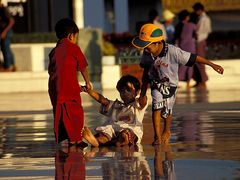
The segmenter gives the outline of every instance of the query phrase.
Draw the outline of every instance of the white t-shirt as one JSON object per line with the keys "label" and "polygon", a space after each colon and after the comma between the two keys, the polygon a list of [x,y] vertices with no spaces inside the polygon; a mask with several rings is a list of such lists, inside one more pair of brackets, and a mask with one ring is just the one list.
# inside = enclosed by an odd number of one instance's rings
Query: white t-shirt
{"label": "white t-shirt", "polygon": [[142,110],[140,107],[139,101],[138,97],[134,102],[131,103],[127,106],[118,100],[112,101],[110,99],[110,102],[108,106],[101,106],[100,113],[110,118],[106,121],[102,126],[95,128],[99,130],[104,130],[104,127],[109,126],[111,126],[116,132],[128,128],[132,130],[138,138],[138,142],[136,143],[140,143],[143,135],[143,127],[142,123],[144,115],[145,112],[148,105],[148,103]]}
{"label": "white t-shirt", "polygon": [[200,18],[197,24],[197,29],[196,34],[197,32],[197,42],[200,42],[206,40],[211,32],[212,32],[211,25],[211,21],[208,15],[204,12],[200,17]]}
{"label": "white t-shirt", "polygon": [[191,66],[195,63],[196,57],[196,55],[189,52],[187,52],[173,45],[165,43],[164,50],[158,57],[154,58],[151,54],[147,53],[143,53],[140,64],[141,67],[148,67],[149,69],[148,75],[150,80],[155,80],[160,81],[163,83],[169,83],[170,86],[177,87],[179,79],[178,78],[178,69],[179,65]]}

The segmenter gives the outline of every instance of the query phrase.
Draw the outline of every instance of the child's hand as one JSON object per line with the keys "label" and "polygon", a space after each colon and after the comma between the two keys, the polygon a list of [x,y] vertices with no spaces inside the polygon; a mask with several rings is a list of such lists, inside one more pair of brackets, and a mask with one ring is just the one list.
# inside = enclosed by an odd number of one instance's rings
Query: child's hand
{"label": "child's hand", "polygon": [[81,93],[82,92],[88,92],[88,91],[93,89],[92,84],[91,83],[87,83],[85,84],[87,85],[83,86],[79,83]]}
{"label": "child's hand", "polygon": [[87,87],[85,86],[81,86],[80,84],[80,91],[83,92],[87,92]]}
{"label": "child's hand", "polygon": [[93,87],[91,83],[86,83],[86,85],[85,86],[87,91],[94,89],[93,88]]}
{"label": "child's hand", "polygon": [[214,70],[220,74],[223,74],[224,70],[222,67],[216,64],[215,63],[212,67]]}

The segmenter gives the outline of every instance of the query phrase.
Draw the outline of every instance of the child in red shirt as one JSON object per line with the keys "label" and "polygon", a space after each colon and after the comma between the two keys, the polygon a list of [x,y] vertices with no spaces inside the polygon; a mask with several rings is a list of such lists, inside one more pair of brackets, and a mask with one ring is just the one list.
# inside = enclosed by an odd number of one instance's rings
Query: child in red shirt
{"label": "child in red shirt", "polygon": [[59,20],[56,24],[55,30],[58,41],[55,48],[50,52],[49,57],[50,60],[48,69],[49,77],[48,86],[48,90],[51,101],[53,107],[54,121],[54,129],[56,144],[68,138],[69,145],[80,144],[82,141],[82,133],[84,121],[84,117],[80,94],[81,90],[78,80],[77,75],[77,71],[80,71],[86,84],[87,89],[91,89],[91,87],[86,67],[88,66],[86,59],[81,50],[76,44],[79,30],[77,26],[73,20],[67,18]]}

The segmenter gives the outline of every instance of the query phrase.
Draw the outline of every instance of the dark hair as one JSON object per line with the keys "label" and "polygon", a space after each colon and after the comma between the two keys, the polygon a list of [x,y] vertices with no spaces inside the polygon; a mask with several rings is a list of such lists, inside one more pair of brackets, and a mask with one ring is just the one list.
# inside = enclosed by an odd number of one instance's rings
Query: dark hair
{"label": "dark hair", "polygon": [[185,9],[183,10],[178,13],[178,17],[180,21],[181,21],[185,20],[187,16],[190,16],[190,12],[187,10]]}
{"label": "dark hair", "polygon": [[125,87],[127,87],[127,83],[129,82],[129,83],[133,84],[134,87],[136,91],[140,90],[140,84],[139,80],[135,77],[131,75],[125,75],[124,77],[123,75],[117,83],[116,87],[118,91],[119,91]]}
{"label": "dark hair", "polygon": [[204,10],[204,5],[202,3],[198,2],[196,3],[191,7],[195,10],[193,11]]}
{"label": "dark hair", "polygon": [[179,38],[180,40],[180,38],[182,31],[184,25],[182,21],[179,21],[175,27],[174,36],[173,42],[176,42]]}
{"label": "dark hair", "polygon": [[194,12],[193,11],[190,15],[190,18],[189,22],[191,22],[195,24],[197,24],[198,20],[198,15]]}
{"label": "dark hair", "polygon": [[77,26],[73,20],[68,18],[64,18],[60,20],[56,23],[55,28],[56,35],[58,39],[66,38],[70,33],[78,33],[79,31],[79,30]]}
{"label": "dark hair", "polygon": [[153,23],[153,21],[159,14],[157,10],[155,9],[153,9],[149,11],[148,16],[150,22]]}

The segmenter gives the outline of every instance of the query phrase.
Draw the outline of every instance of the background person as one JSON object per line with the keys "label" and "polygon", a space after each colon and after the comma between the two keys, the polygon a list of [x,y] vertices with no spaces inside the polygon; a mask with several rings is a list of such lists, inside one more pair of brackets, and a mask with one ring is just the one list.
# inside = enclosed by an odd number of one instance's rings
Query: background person
{"label": "background person", "polygon": [[15,22],[13,18],[6,7],[0,2],[0,41],[1,49],[3,57],[3,65],[4,66],[0,67],[0,71],[8,72],[12,71],[16,71],[15,63],[14,61],[14,57],[10,47],[10,43],[12,35],[12,28]]}
{"label": "background person", "polygon": [[167,35],[166,30],[164,24],[161,23],[160,20],[158,11],[155,9],[153,9],[149,11],[148,16],[149,20],[148,18],[148,23],[151,23],[157,26],[161,29],[162,29],[164,39],[166,40],[167,39]]}
{"label": "background person", "polygon": [[173,43],[175,28],[173,24],[174,19],[175,15],[176,14],[174,14],[170,11],[166,9],[166,10],[163,11],[164,26],[165,26],[167,36],[166,41],[167,42],[171,44]]}
{"label": "background person", "polygon": [[[193,23],[189,22],[190,20],[190,12],[186,9],[179,12],[178,15],[179,22],[176,29],[178,32],[179,37],[175,37],[175,41],[176,40],[178,45],[182,50],[190,52],[194,54],[196,54],[196,25]],[[185,81],[186,83],[186,88],[189,89],[190,87],[190,81],[193,77],[193,67],[189,67],[182,65],[180,65],[179,68],[179,80],[181,81]]]}
{"label": "background person", "polygon": [[[196,14],[198,15],[198,20],[196,33],[197,35],[197,53],[199,56],[206,57],[206,42],[208,37],[212,30],[211,27],[211,21],[209,17],[206,13],[203,4],[202,4],[198,2],[193,5],[193,9]],[[194,69],[195,79],[196,83],[195,87],[202,89],[205,89],[206,87],[206,82],[208,79],[207,72],[206,74],[205,66],[204,64],[196,63]]]}

